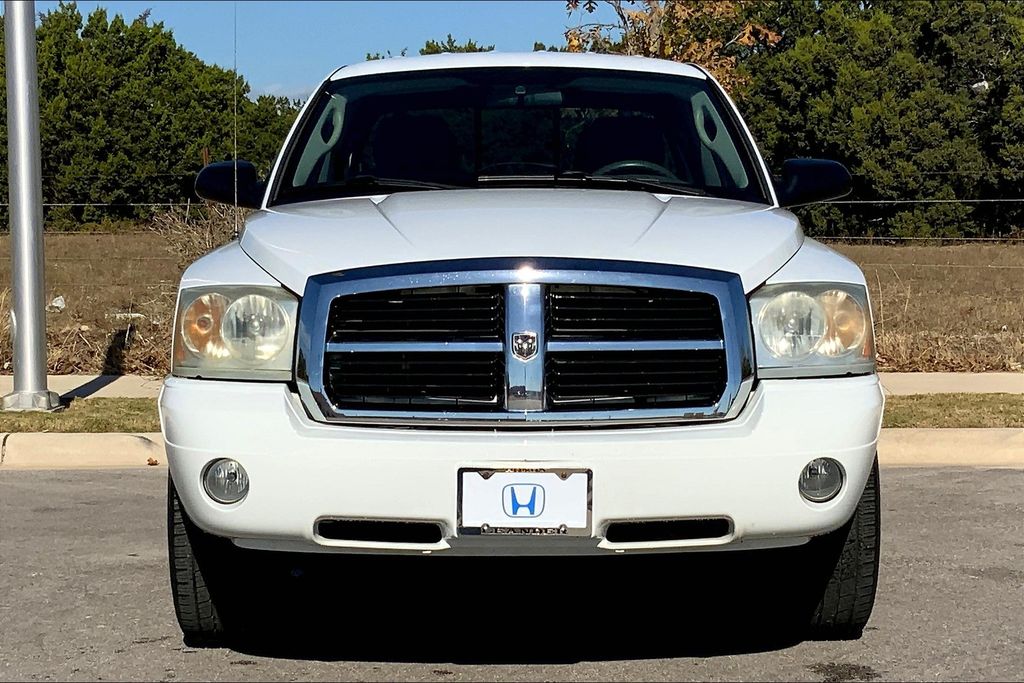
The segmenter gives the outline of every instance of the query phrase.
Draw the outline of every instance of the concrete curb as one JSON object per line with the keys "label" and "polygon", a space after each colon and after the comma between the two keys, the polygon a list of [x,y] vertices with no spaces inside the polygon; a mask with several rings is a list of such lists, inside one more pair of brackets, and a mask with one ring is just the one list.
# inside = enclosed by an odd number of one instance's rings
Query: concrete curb
{"label": "concrete curb", "polygon": [[167,465],[162,434],[158,432],[138,434],[110,433],[13,433],[0,435],[0,470],[129,468]]}
{"label": "concrete curb", "polygon": [[878,447],[880,465],[884,467],[975,467],[1024,469],[1024,428],[972,428],[956,429],[926,428],[893,428],[882,430]]}
{"label": "concrete curb", "polygon": [[[167,465],[161,432],[139,434],[103,433],[17,433],[0,435],[0,470],[119,469]],[[880,466],[885,467],[960,467],[1024,469],[1024,428],[986,429],[949,429],[905,428],[882,430],[879,445]]]}

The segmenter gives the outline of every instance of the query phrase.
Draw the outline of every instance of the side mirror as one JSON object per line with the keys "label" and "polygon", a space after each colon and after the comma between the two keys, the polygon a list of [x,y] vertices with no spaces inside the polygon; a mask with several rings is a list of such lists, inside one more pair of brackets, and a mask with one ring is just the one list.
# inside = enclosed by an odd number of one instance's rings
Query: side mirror
{"label": "side mirror", "polygon": [[848,170],[839,162],[820,159],[791,159],[784,162],[780,181],[775,184],[780,205],[784,207],[792,207],[839,198],[849,194],[852,189],[852,179]]}
{"label": "side mirror", "polygon": [[199,197],[212,201],[231,205],[235,205],[235,174],[237,165],[237,202],[240,207],[257,208],[261,206],[266,185],[259,181],[256,169],[252,163],[242,160],[216,162],[208,165],[202,169],[196,177],[195,192]]}

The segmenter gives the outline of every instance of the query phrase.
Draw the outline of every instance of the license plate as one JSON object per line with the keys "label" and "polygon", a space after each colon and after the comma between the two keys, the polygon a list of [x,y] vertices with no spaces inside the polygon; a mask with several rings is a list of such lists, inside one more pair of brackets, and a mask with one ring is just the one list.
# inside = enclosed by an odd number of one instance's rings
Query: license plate
{"label": "license plate", "polygon": [[459,470],[459,530],[461,534],[562,536],[589,535],[591,523],[591,471],[582,469],[484,469],[468,468]]}

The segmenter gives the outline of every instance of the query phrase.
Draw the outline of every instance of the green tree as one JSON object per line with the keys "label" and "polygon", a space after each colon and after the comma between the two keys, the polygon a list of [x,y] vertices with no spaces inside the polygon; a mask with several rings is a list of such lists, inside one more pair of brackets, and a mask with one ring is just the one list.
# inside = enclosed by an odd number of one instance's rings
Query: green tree
{"label": "green tree", "polygon": [[[427,40],[423,48],[419,50],[419,55],[430,55],[448,53],[465,53],[488,52],[494,50],[494,45],[486,46],[481,46],[471,39],[462,44],[457,43],[452,34],[448,34],[443,41]],[[366,61],[373,61],[391,58],[395,55],[393,55],[390,50],[383,52],[366,53]],[[403,48],[398,55],[403,57],[407,56],[408,48]]]}
{"label": "green tree", "polygon": [[826,205],[803,211],[811,232],[913,236],[951,236],[1006,233],[1022,225],[1021,204],[961,202],[952,200],[997,199],[1022,195],[1015,186],[1024,171],[1024,117],[1021,113],[1022,70],[1014,54],[1022,44],[1022,4],[936,1],[883,2],[761,3],[758,20],[774,25],[783,38],[775,49],[752,55],[743,65],[749,75],[749,88],[739,93],[739,103],[773,165],[793,156],[825,156],[843,161],[855,176],[855,199],[880,203],[860,205]]}
{"label": "green tree", "polygon": [[430,40],[426,41],[424,47],[419,50],[420,55],[427,55],[447,53],[473,53],[494,51],[494,45],[484,46],[477,44],[473,39],[468,39],[464,44],[458,44],[450,32],[444,41],[440,41]]}
{"label": "green tree", "polygon": [[545,43],[535,40],[532,51],[535,52],[567,52],[569,51],[567,46],[546,45]]}
{"label": "green tree", "polygon": [[[233,156],[236,101],[238,153],[267,171],[296,113],[298,105],[283,98],[263,96],[251,100],[249,85],[230,71],[205,63],[178,44],[162,23],[150,23],[147,12],[128,23],[120,14],[110,19],[105,9],[97,9],[84,18],[74,2],[64,2],[42,16],[37,35],[43,187],[44,202],[70,205],[47,211],[48,227],[111,219],[138,218],[153,210],[143,205],[185,201],[191,194],[192,183],[206,149],[214,160]],[[6,163],[0,179],[6,184]]]}

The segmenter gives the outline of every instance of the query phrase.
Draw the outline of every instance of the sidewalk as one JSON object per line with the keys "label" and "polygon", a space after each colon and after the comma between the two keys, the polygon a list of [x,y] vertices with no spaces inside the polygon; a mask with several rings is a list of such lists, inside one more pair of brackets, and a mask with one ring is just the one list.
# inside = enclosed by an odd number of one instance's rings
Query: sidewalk
{"label": "sidewalk", "polygon": [[[48,380],[48,388],[65,398],[84,398],[89,397],[112,398],[157,398],[164,378],[145,377],[134,375],[49,375]],[[3,374],[0,378],[0,395],[5,395],[13,391],[13,376]]]}
{"label": "sidewalk", "polygon": [[[1001,372],[997,373],[879,373],[886,393],[892,395],[930,394],[935,393],[1003,393],[1024,394],[1024,373]],[[163,379],[130,375],[123,376],[107,375],[55,375],[48,378],[49,388],[64,397],[69,398],[102,397],[157,398]],[[0,396],[12,392],[13,378],[9,375],[2,375],[0,379]]]}
{"label": "sidewalk", "polygon": [[887,395],[897,395],[956,393],[1001,393],[1024,394],[1024,373],[994,372],[990,373],[879,373]]}

